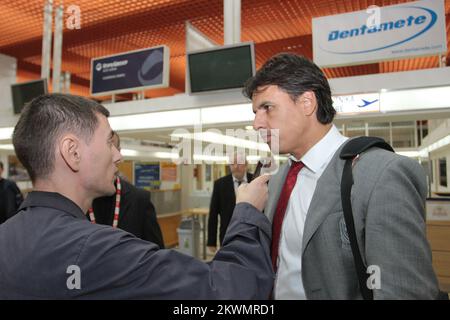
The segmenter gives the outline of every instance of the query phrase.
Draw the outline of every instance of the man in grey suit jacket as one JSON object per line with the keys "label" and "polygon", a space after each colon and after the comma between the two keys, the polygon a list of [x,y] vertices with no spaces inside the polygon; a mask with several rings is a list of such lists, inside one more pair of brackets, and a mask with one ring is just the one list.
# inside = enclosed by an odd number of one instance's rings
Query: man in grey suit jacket
{"label": "man in grey suit jacket", "polygon": [[[340,150],[347,141],[332,124],[335,113],[332,104],[330,87],[324,74],[314,63],[303,57],[292,54],[279,54],[268,61],[246,85],[243,93],[252,100],[255,115],[254,130],[268,130],[266,140],[273,151],[278,149],[281,154],[289,154],[289,161],[281,167],[269,183],[269,198],[264,212],[273,223],[272,262],[277,273],[273,293],[275,299],[362,299],[342,209],[340,186],[344,163],[339,157]],[[351,198],[357,238],[363,260],[374,277],[370,288],[373,292],[374,299],[432,299],[438,296],[438,283],[432,267],[431,251],[425,235],[424,203],[426,194],[425,175],[420,165],[412,160],[378,148],[373,148],[355,159],[353,168],[354,184]]]}

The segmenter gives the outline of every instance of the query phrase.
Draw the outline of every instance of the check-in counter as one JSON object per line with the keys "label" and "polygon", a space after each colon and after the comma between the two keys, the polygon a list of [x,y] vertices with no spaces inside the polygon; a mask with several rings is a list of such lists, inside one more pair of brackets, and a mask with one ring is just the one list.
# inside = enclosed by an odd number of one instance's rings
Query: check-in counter
{"label": "check-in counter", "polygon": [[209,213],[209,208],[191,208],[186,210],[172,213],[160,214],[157,215],[158,220],[163,236],[165,245],[168,249],[177,245],[178,245],[178,239],[177,228],[179,227],[180,223],[183,218],[192,217],[195,219],[201,220],[202,244],[202,258],[206,260],[206,233],[207,223],[206,219]]}
{"label": "check-in counter", "polygon": [[157,217],[161,230],[163,236],[164,244],[166,248],[170,248],[174,247],[178,244],[178,240],[177,229],[182,219],[182,212],[176,212],[174,213],[158,214]]}

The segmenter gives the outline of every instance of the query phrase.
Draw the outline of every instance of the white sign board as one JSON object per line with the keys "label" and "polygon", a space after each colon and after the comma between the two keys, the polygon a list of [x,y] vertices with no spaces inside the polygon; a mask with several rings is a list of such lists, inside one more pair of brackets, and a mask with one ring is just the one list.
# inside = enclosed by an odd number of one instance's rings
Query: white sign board
{"label": "white sign board", "polygon": [[436,55],[447,52],[447,44],[445,20],[444,0],[425,0],[384,7],[371,6],[366,10],[331,16],[312,18],[313,40],[313,50],[314,62],[321,67],[329,67],[351,65],[418,56]]}
{"label": "white sign board", "polygon": [[333,106],[336,110],[337,114],[358,114],[368,112],[380,112],[380,93],[371,93],[369,94],[345,95],[332,97],[333,102]]}
{"label": "white sign board", "polygon": [[426,201],[426,217],[428,221],[450,221],[450,200],[428,199]]}

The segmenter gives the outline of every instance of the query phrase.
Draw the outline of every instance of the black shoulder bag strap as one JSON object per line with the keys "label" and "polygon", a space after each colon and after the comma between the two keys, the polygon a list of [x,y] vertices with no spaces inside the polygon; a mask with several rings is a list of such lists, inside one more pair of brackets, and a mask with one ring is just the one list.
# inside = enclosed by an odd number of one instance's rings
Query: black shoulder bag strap
{"label": "black shoulder bag strap", "polygon": [[357,240],[354,223],[351,201],[351,191],[353,183],[352,166],[353,160],[363,152],[373,147],[381,148],[390,151],[394,151],[390,145],[380,138],[374,137],[359,137],[350,140],[345,144],[340,153],[340,158],[346,160],[343,171],[341,182],[341,199],[345,222],[358,277],[360,290],[362,295],[365,300],[373,300],[373,292],[368,288],[367,283],[368,276],[367,272],[367,267],[362,259]]}

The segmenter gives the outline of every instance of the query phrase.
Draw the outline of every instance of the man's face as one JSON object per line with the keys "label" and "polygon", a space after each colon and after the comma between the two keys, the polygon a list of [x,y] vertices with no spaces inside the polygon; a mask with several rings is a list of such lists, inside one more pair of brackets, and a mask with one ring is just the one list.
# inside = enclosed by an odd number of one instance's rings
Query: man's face
{"label": "man's face", "polygon": [[[303,134],[307,129],[307,120],[302,110],[302,95],[294,102],[288,94],[277,86],[272,85],[259,87],[256,93],[253,94],[252,101],[252,106],[255,117],[253,124],[254,130],[267,131],[267,136],[266,141],[273,152],[277,151],[281,154],[292,153],[297,147]],[[261,135],[264,139],[264,134]]]}
{"label": "man's face", "polygon": [[97,117],[99,122],[93,136],[88,144],[83,143],[83,155],[81,172],[83,176],[83,185],[96,197],[115,194],[115,188],[114,183],[117,171],[117,165],[123,159],[118,149],[113,145],[113,133],[106,117],[97,113]]}
{"label": "man's face", "polygon": [[241,180],[242,180],[247,170],[247,166],[245,160],[240,161],[236,161],[236,158],[234,162],[230,164],[230,169],[232,174],[236,179]]}

